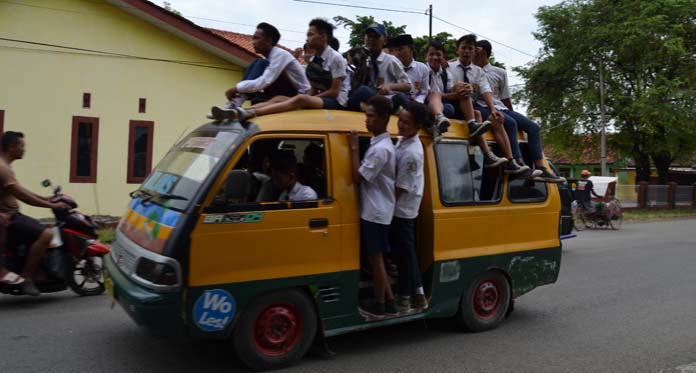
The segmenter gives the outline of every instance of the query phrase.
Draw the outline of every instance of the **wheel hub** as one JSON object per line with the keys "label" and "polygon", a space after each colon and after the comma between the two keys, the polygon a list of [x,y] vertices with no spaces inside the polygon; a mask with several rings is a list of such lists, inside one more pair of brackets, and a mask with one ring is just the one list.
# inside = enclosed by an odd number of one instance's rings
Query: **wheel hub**
{"label": "wheel hub", "polygon": [[477,287],[474,299],[474,310],[479,317],[483,319],[489,319],[495,316],[500,306],[500,291],[498,285],[489,280],[485,280]]}
{"label": "wheel hub", "polygon": [[295,347],[300,339],[302,324],[300,317],[290,305],[272,305],[261,312],[255,323],[254,330],[255,342],[260,351],[269,356],[277,356],[285,354]]}

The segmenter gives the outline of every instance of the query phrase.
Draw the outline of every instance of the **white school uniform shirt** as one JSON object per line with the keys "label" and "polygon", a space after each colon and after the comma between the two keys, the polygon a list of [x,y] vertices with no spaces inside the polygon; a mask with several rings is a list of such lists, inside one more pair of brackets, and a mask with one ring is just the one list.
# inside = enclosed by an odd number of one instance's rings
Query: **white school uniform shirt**
{"label": "white school uniform shirt", "polygon": [[411,90],[409,96],[410,99],[423,104],[429,91],[429,67],[424,63],[412,60],[410,66],[403,66],[404,71],[408,77],[411,84]]}
{"label": "white school uniform shirt", "polygon": [[[506,71],[503,69],[489,64],[482,67],[483,70],[486,75],[487,79],[492,90],[492,94],[495,107],[498,110],[508,111],[509,110],[502,101],[504,99],[509,99],[510,95]],[[485,107],[487,104],[482,99],[478,99],[477,104]]]}
{"label": "white school uniform shirt", "polygon": [[[409,83],[409,79],[403,69],[401,62],[394,56],[381,52],[376,60],[378,68],[378,80],[381,80],[381,84],[405,83]],[[370,75],[373,70],[372,64],[372,59],[368,58],[368,62],[367,67]],[[374,87],[378,86],[380,82],[374,82]]]}
{"label": "white school uniform shirt", "polygon": [[424,162],[423,147],[418,135],[416,135],[408,139],[400,137],[395,148],[396,166],[396,188],[403,189],[396,202],[394,214],[395,217],[407,219],[415,219],[418,215],[424,188]]}
{"label": "white school uniform shirt", "polygon": [[442,79],[442,75],[446,73],[446,69],[440,67],[438,71],[435,71],[430,68],[429,71],[429,87],[431,92],[444,93],[451,92],[453,86],[452,79],[447,75],[448,79],[447,80],[447,85],[445,88]]}
{"label": "white school uniform shirt", "polygon": [[393,217],[395,204],[395,149],[387,131],[377,136],[371,138],[369,147],[359,168],[359,172],[363,179],[360,184],[361,219],[378,224],[389,225]]}
{"label": "white school uniform shirt", "polygon": [[288,52],[274,45],[268,56],[269,64],[266,68],[261,76],[257,79],[240,81],[236,86],[239,93],[252,93],[262,91],[276,81],[283,72],[286,72],[288,77],[299,93],[307,93],[310,89],[310,84],[305,74],[305,70],[295,57]]}
{"label": "white school uniform shirt", "polygon": [[348,69],[347,62],[343,56],[332,48],[327,46],[320,57],[323,59],[322,68],[326,71],[331,71],[331,78],[334,79],[343,77],[343,79],[340,91],[336,98],[339,104],[345,107],[349,98],[348,94],[350,90],[350,78],[348,75]]}
{"label": "white school uniform shirt", "polygon": [[290,191],[282,191],[279,196],[278,201],[301,201],[314,200],[318,199],[317,193],[310,187],[304,185],[297,181]]}
{"label": "white school uniform shirt", "polygon": [[453,85],[460,82],[465,82],[464,77],[464,69],[466,69],[466,73],[470,84],[471,84],[474,91],[472,97],[474,102],[483,96],[484,92],[492,93],[492,92],[485,73],[482,68],[474,64],[464,65],[458,60],[449,63],[448,71],[448,75]]}

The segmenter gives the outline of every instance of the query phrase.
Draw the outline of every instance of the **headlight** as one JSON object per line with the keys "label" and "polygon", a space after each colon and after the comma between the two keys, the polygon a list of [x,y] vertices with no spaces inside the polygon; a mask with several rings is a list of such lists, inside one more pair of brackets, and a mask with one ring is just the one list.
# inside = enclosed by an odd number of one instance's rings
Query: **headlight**
{"label": "headlight", "polygon": [[178,282],[177,274],[175,268],[169,265],[162,263],[158,263],[144,257],[140,257],[136,266],[135,275],[145,280],[157,285],[176,285]]}

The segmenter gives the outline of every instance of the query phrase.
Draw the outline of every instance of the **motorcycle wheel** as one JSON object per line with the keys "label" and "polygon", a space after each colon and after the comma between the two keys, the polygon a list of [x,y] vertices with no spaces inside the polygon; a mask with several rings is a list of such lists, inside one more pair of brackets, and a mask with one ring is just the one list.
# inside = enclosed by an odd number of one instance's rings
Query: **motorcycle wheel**
{"label": "motorcycle wheel", "polygon": [[66,281],[69,287],[77,294],[83,296],[90,296],[102,294],[105,291],[103,273],[103,257],[87,257],[75,262],[68,266],[68,272],[66,277]]}

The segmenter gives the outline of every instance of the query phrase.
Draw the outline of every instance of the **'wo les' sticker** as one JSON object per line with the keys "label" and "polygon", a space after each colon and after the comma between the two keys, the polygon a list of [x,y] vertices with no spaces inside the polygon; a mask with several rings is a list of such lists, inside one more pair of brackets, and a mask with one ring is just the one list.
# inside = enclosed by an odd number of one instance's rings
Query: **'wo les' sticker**
{"label": "'wo les' sticker", "polygon": [[208,332],[224,330],[226,326],[230,323],[236,311],[236,303],[233,297],[227,291],[220,289],[206,290],[198,299],[194,307],[193,317],[196,324],[200,329]]}

